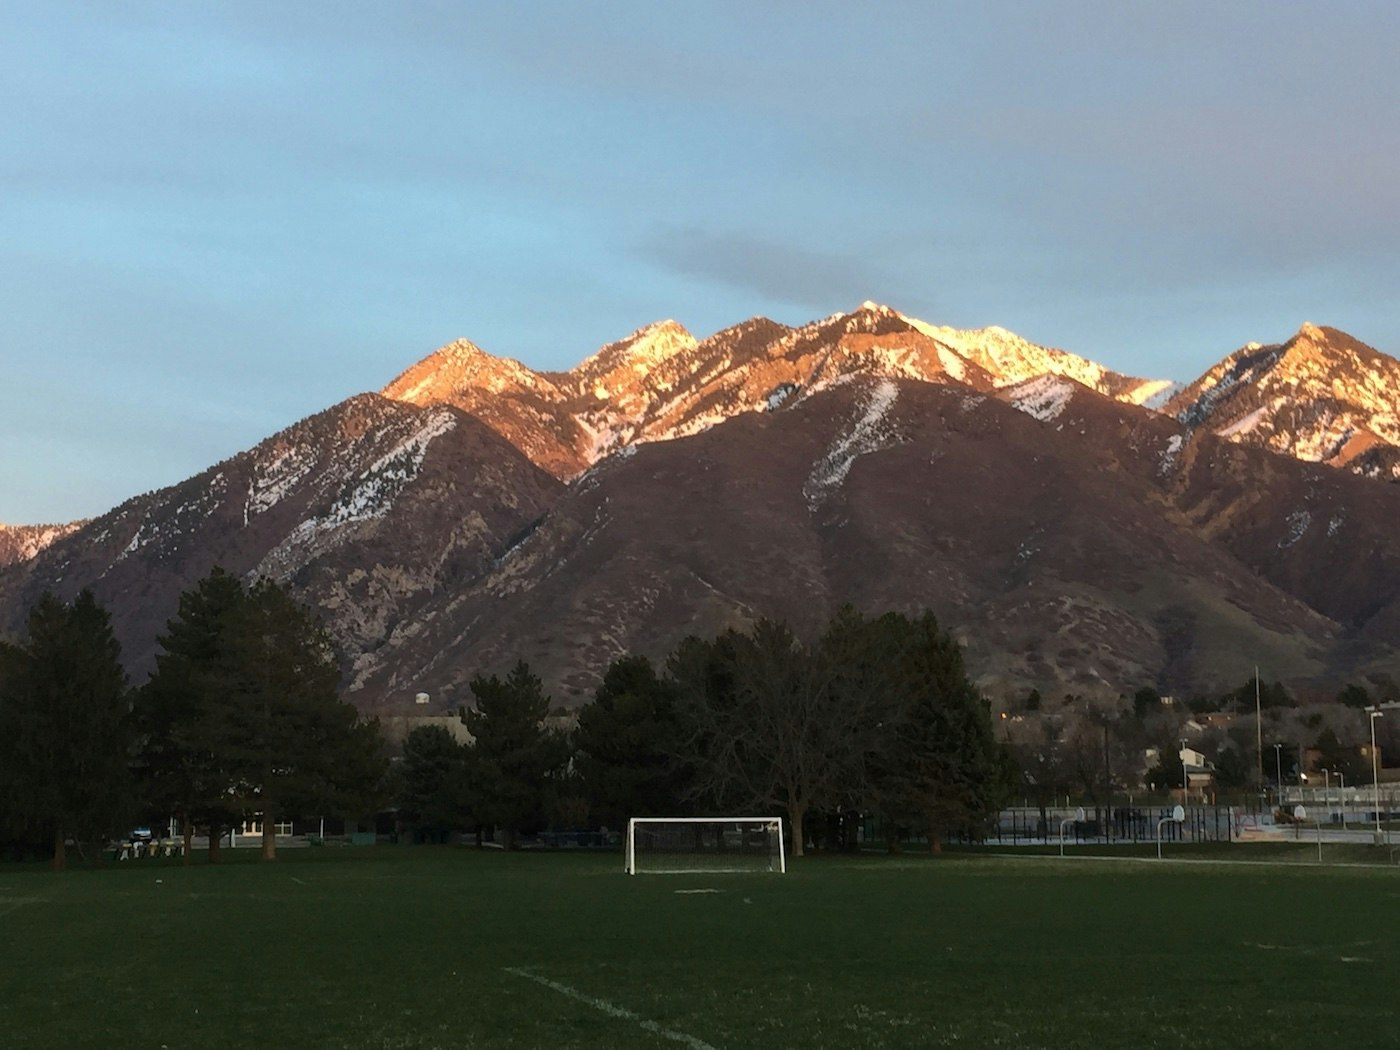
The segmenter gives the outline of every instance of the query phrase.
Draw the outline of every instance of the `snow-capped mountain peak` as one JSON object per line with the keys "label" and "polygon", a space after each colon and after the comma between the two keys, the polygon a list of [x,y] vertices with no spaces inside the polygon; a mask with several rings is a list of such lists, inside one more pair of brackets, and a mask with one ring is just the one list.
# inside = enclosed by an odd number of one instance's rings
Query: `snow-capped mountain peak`
{"label": "snow-capped mountain peak", "polygon": [[1305,322],[1288,342],[1268,345],[1253,342],[1230,355],[1169,401],[1165,409],[1188,426],[1205,428],[1234,441],[1263,447],[1304,460],[1326,463],[1372,476],[1400,479],[1400,361],[1361,343],[1341,331]]}
{"label": "snow-capped mountain peak", "polygon": [[1011,386],[1042,375],[1053,375],[1072,380],[1116,399],[1135,404],[1144,404],[1172,385],[1172,381],[1163,379],[1139,379],[1114,372],[1096,363],[1063,350],[1035,344],[1015,333],[997,325],[974,329],[958,329],[946,326],[936,326],[912,317],[901,315],[914,328],[953,350],[991,375],[998,387]]}
{"label": "snow-capped mountain peak", "polygon": [[497,393],[513,388],[539,389],[548,386],[548,380],[517,360],[492,355],[469,340],[459,339],[438,349],[401,374],[380,392],[391,399],[422,405],[451,401],[454,393],[469,390],[481,390]]}
{"label": "snow-capped mountain peak", "polygon": [[1187,425],[1290,455],[1387,477],[1400,476],[1400,363],[1334,329],[1307,322],[1285,344],[1252,343],[1236,351],[1184,389],[1168,380],[1132,378],[1072,353],[1032,342],[999,325],[968,329],[934,325],[870,300],[793,329],[757,317],[701,341],[672,319],[650,323],[597,351],[566,372],[539,373],[510,358],[496,357],[465,339],[447,344],[405,372],[382,392],[391,398],[424,406],[446,402],[478,416],[559,479],[573,478],[602,458],[629,445],[692,435],[734,416],[796,402],[849,376],[864,375],[966,385],[981,391],[1014,387],[1046,376],[1076,383],[1122,402],[1168,412]]}
{"label": "snow-capped mountain peak", "polygon": [[603,347],[570,372],[561,375],[562,386],[570,382],[602,399],[609,397],[648,375],[672,358],[697,346],[697,340],[684,326],[673,320],[664,320],[639,328],[623,339]]}

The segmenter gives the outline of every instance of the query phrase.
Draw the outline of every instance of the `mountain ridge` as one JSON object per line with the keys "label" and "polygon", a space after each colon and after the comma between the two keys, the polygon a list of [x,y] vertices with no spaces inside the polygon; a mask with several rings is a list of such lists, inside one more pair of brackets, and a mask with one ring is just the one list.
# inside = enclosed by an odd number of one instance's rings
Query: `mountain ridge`
{"label": "mountain ridge", "polygon": [[[378,393],[360,394],[299,422],[183,483],[135,498],[86,524],[28,533],[23,557],[0,569],[0,629],[19,630],[24,610],[46,588],[65,595],[90,585],[113,612],[133,670],[145,668],[178,593],[214,565],[283,580],[324,613],[346,657],[350,696],[376,710],[425,689],[448,706],[470,672],[503,668],[511,655],[537,661],[570,703],[582,699],[605,661],[630,646],[659,657],[682,631],[714,631],[764,614],[803,619],[848,599],[871,608],[931,606],[967,642],[970,664],[988,690],[1133,688],[1149,680],[1181,690],[1225,685],[1249,650],[1302,681],[1400,673],[1400,553],[1389,535],[1397,489],[1348,475],[1396,451],[1383,416],[1395,361],[1336,330],[1307,324],[1283,344],[1246,346],[1171,398],[1164,414],[1145,408],[1166,381],[1136,379],[1000,329],[942,329],[872,302],[795,327],[756,317],[698,339],[673,319],[646,324],[561,372],[541,372],[458,339],[405,368]],[[1325,460],[1299,458],[1343,412],[1363,450]],[[1298,392],[1293,418],[1273,406],[1282,390]]]}
{"label": "mountain ridge", "polygon": [[1319,462],[1376,478],[1400,480],[1400,362],[1337,329],[1305,322],[1291,338],[1279,344],[1248,344],[1225,358],[1173,397],[1163,409],[1189,426],[1207,428],[1223,437],[1312,462]]}
{"label": "mountain ridge", "polygon": [[634,443],[691,435],[741,412],[761,410],[788,393],[816,387],[838,375],[864,371],[936,381],[948,378],[980,388],[1017,382],[1046,371],[1067,374],[1107,394],[1138,402],[1161,390],[1169,381],[1127,377],[1067,352],[1039,346],[1003,329],[957,330],[932,326],[869,300],[852,312],[839,312],[794,328],[758,316],[699,340],[675,320],[654,322],[599,350],[567,371],[536,372],[509,357],[496,358],[465,340],[446,345],[408,369],[380,392],[418,405],[443,401],[477,414],[561,480],[571,480],[606,455]]}

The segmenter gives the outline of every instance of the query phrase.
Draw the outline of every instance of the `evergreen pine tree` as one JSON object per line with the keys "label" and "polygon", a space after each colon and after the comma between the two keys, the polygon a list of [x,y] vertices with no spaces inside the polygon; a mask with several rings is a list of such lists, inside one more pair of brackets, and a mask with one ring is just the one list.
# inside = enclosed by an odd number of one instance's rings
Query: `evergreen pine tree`
{"label": "evergreen pine tree", "polygon": [[29,613],[26,636],[18,646],[6,646],[0,657],[0,758],[8,804],[8,819],[19,832],[46,836],[52,843],[54,870],[65,868],[67,840],[98,849],[131,813],[133,801],[130,773],[130,727],[127,682],[108,614],[86,589],[69,605],[46,593]]}
{"label": "evergreen pine tree", "polygon": [[339,669],[328,637],[316,617],[273,581],[260,580],[250,588],[217,568],[181,599],[179,615],[168,625],[154,675],[142,695],[143,755],[153,800],[163,801],[186,820],[186,841],[194,821],[209,827],[211,861],[216,860],[221,831],[242,814],[259,813],[263,824],[263,858],[276,859],[275,825],[283,814],[352,814],[364,810],[383,773],[382,745],[376,724],[361,722],[354,707],[339,699]]}
{"label": "evergreen pine tree", "polygon": [[404,740],[402,761],[398,764],[396,797],[399,809],[399,819],[416,837],[439,841],[468,823],[470,817],[466,793],[466,750],[442,725],[428,725],[414,728]]}
{"label": "evergreen pine tree", "polygon": [[513,848],[519,833],[543,826],[552,783],[562,775],[569,757],[566,738],[544,724],[551,706],[540,679],[521,660],[503,680],[496,676],[474,678],[470,684],[476,707],[463,713],[463,719],[474,740],[467,755],[472,808],[481,821],[502,830],[508,848]]}
{"label": "evergreen pine tree", "polygon": [[890,822],[920,827],[926,832],[931,851],[939,851],[944,833],[952,829],[977,832],[1003,801],[1009,786],[1009,764],[992,732],[989,709],[967,676],[959,643],[940,628],[931,612],[914,621],[898,616],[882,617],[882,627],[894,637],[883,644],[897,653],[889,664],[891,698],[898,701],[877,754],[876,799]]}
{"label": "evergreen pine tree", "polygon": [[684,809],[686,766],[677,758],[679,729],[674,682],[659,677],[650,661],[642,656],[623,656],[610,664],[592,700],[579,711],[577,729],[574,736],[575,766],[595,824],[618,828],[631,816],[680,815]]}

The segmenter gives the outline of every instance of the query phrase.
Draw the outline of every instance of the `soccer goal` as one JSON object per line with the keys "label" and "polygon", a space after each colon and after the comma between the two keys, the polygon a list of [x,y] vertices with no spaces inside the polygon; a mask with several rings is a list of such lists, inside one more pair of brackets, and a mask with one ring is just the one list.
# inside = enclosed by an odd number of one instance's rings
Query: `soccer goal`
{"label": "soccer goal", "polygon": [[629,819],[625,849],[625,872],[629,874],[703,874],[762,872],[786,873],[781,817],[648,817]]}

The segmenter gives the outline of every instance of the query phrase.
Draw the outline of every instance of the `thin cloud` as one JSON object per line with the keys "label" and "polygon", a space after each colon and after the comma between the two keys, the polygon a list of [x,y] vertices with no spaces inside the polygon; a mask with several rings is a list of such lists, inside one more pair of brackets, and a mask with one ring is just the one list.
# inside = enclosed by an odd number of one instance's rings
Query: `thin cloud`
{"label": "thin cloud", "polygon": [[643,239],[636,249],[645,260],[680,275],[728,287],[761,298],[821,312],[894,293],[895,279],[865,254],[827,252],[739,233],[720,233],[690,228],[658,230]]}

